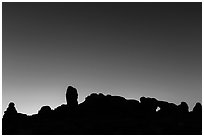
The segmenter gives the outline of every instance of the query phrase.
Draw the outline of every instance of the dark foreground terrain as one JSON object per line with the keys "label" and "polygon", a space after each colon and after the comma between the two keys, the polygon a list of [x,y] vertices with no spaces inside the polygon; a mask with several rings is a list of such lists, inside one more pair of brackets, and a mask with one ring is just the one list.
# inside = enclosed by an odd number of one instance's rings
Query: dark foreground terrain
{"label": "dark foreground terrain", "polygon": [[78,96],[77,90],[69,85],[66,95],[67,104],[64,104],[52,110],[49,106],[43,106],[38,113],[31,116],[24,114],[18,113],[15,108],[15,104],[11,102],[4,114],[2,122],[2,134],[25,134],[29,135],[33,134],[40,135],[65,135],[69,134],[76,135],[113,135],[129,135],[127,134],[136,135],[153,135],[157,134],[168,135],[172,134],[175,135],[183,135],[202,134],[202,107],[200,103],[197,103],[191,112],[189,112],[187,103],[183,102],[179,105],[177,105],[163,101],[159,101],[154,98],[149,98],[141,97],[140,101],[134,100],[126,100],[124,97],[99,94],[94,93],[87,97],[83,103],[78,104],[77,100]]}

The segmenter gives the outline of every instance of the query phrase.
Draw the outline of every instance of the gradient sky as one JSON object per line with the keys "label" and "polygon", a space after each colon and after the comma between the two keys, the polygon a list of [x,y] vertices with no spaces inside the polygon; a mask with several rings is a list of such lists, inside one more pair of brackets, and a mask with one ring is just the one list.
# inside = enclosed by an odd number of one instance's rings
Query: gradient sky
{"label": "gradient sky", "polygon": [[48,105],[53,108],[66,103],[65,98],[66,89],[68,85],[72,85],[78,89],[79,98],[78,101],[83,102],[86,96],[94,92],[122,96],[128,99],[138,99],[142,96],[154,97],[158,99],[178,104],[182,101],[187,102],[191,110],[196,102],[201,102],[202,94],[202,3],[113,3],[8,3],[4,2],[2,11],[2,62],[2,90],[3,112],[12,100],[16,105],[18,112],[30,114],[37,113],[40,108],[44,105]]}

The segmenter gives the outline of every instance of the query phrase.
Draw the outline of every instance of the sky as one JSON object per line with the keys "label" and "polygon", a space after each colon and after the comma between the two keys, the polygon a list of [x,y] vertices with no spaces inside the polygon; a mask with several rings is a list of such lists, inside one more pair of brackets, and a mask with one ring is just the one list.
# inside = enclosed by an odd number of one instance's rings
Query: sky
{"label": "sky", "polygon": [[14,103],[18,112],[25,113],[30,115],[38,112],[42,106],[48,105],[53,109],[62,104],[66,104],[65,95],[67,87],[70,85],[78,89],[78,102],[80,103],[84,101],[86,97],[92,93],[99,93],[122,96],[128,99],[138,99],[143,96],[178,104],[185,100],[189,106],[191,111],[195,104],[202,101],[202,2],[190,3],[140,3],[136,2],[98,3],[72,3],[68,2],[64,3],[23,3],[3,2],[2,7],[2,111],[5,111],[10,101]]}

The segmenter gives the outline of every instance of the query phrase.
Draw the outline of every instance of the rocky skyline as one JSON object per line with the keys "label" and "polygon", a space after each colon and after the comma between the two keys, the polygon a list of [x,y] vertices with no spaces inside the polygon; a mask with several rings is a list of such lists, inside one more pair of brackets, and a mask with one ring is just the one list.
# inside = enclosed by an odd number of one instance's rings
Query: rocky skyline
{"label": "rocky skyline", "polygon": [[162,101],[152,98],[141,97],[140,101],[134,100],[128,100],[123,97],[92,93],[91,95],[87,96],[84,102],[78,104],[78,96],[77,89],[71,86],[67,88],[66,94],[67,104],[63,104],[52,110],[49,106],[42,106],[38,113],[28,117],[26,114],[18,113],[15,108],[15,105],[12,101],[4,113],[2,127],[2,135],[74,135],[198,135],[202,134],[202,107],[200,103],[196,103],[196,104],[192,111],[189,111],[188,105],[184,101],[179,105]]}

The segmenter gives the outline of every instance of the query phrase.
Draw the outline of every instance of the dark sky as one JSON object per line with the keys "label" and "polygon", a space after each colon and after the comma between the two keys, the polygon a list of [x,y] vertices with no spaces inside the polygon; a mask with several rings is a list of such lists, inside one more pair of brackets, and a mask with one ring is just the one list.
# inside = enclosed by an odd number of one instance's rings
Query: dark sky
{"label": "dark sky", "polygon": [[201,102],[202,86],[202,3],[130,3],[46,3],[7,3],[3,3],[2,29],[3,33],[2,60],[2,76],[3,90],[2,88],[3,111],[6,109],[10,101],[14,102],[18,111],[24,113],[31,114],[35,113],[44,105],[48,105],[54,108],[66,102],[65,99],[65,92],[68,85],[72,85],[78,89],[79,98],[79,102],[84,101],[85,97],[94,92],[101,92],[105,94],[118,95],[123,96],[128,99],[138,99],[142,96],[154,97],[158,99],[178,104],[182,101],[187,102],[191,110],[196,102]]}

